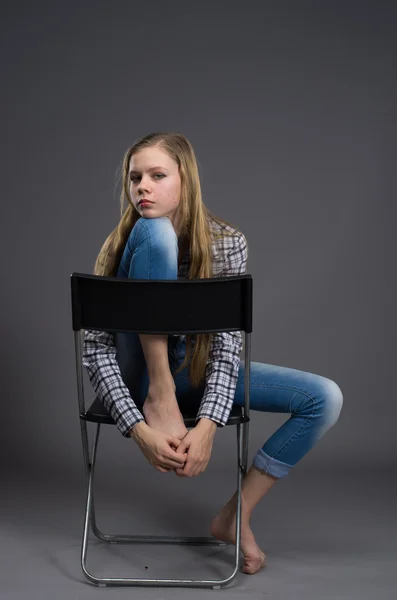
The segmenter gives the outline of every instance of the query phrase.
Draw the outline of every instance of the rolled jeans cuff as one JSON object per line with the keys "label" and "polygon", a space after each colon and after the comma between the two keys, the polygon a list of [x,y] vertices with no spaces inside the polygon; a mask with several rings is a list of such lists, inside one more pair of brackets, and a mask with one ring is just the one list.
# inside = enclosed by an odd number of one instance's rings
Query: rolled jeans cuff
{"label": "rolled jeans cuff", "polygon": [[288,464],[280,461],[267,455],[261,448],[255,456],[253,460],[253,464],[257,469],[274,477],[279,478],[286,476],[289,472],[293,465]]}

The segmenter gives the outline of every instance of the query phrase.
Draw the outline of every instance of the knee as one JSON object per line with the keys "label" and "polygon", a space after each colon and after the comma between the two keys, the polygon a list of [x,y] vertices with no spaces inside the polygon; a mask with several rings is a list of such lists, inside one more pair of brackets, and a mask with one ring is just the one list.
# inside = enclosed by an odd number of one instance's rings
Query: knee
{"label": "knee", "polygon": [[176,235],[173,225],[170,219],[166,215],[161,217],[156,217],[150,218],[146,217],[142,217],[136,222],[135,227],[142,227],[148,231],[163,232],[167,232],[172,233]]}
{"label": "knee", "polygon": [[324,415],[327,423],[329,427],[333,426],[338,420],[342,409],[343,403],[343,395],[341,390],[339,386],[335,382],[331,380],[327,380],[327,384],[326,391],[324,394]]}
{"label": "knee", "polygon": [[141,217],[135,224],[133,229],[138,233],[142,230],[146,238],[150,238],[151,245],[156,247],[165,245],[166,246],[177,243],[178,239],[171,220],[168,217],[165,216],[161,217],[157,217],[151,218]]}

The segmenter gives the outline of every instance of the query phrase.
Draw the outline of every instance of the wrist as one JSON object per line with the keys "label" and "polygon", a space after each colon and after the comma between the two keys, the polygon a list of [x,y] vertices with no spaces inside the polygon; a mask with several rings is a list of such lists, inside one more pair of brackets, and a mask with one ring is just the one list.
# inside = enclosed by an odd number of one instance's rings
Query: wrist
{"label": "wrist", "polygon": [[217,423],[209,418],[203,417],[201,418],[200,418],[196,425],[199,429],[204,429],[213,432],[214,434],[217,428]]}
{"label": "wrist", "polygon": [[135,441],[138,437],[142,436],[141,435],[148,427],[147,423],[143,420],[137,423],[130,429],[129,433],[129,437],[134,439]]}

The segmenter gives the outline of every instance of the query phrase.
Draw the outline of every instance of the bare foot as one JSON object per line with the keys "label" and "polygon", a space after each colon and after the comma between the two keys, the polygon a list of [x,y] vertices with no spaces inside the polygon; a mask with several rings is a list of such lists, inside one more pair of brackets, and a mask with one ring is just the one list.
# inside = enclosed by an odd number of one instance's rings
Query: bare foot
{"label": "bare foot", "polygon": [[[256,543],[254,535],[248,523],[242,517],[241,528],[241,549],[244,555],[244,566],[241,571],[247,574],[253,574],[257,572],[265,566],[266,559],[265,555]],[[222,541],[229,543],[235,544],[236,540],[236,536],[235,532],[236,522],[235,508],[228,503],[214,519],[211,524],[211,532],[213,536]]]}
{"label": "bare foot", "polygon": [[153,428],[176,437],[181,440],[185,437],[188,432],[186,427],[175,396],[175,384],[173,384],[173,388],[168,386],[161,388],[149,388],[148,394],[142,408],[145,419],[148,425]]}

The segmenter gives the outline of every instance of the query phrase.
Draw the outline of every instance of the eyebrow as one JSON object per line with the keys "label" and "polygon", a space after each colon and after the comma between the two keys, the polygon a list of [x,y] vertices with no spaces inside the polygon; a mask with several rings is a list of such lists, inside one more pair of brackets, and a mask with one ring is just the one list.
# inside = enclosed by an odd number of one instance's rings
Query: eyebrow
{"label": "eyebrow", "polygon": [[[153,166],[149,168],[148,171],[152,171],[158,169],[163,169],[167,171],[168,170],[164,167],[160,166]],[[131,170],[129,175],[139,173],[139,171],[135,170]]]}

